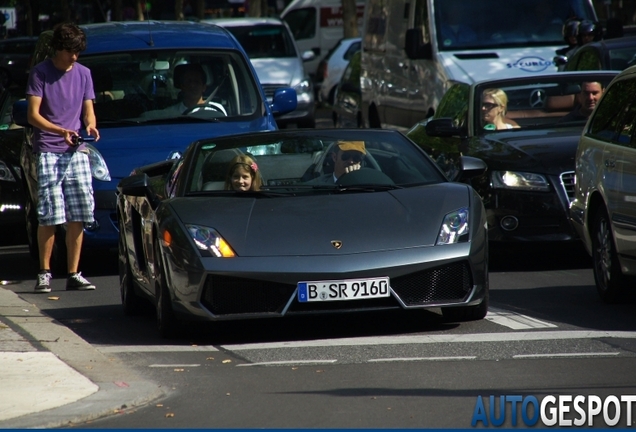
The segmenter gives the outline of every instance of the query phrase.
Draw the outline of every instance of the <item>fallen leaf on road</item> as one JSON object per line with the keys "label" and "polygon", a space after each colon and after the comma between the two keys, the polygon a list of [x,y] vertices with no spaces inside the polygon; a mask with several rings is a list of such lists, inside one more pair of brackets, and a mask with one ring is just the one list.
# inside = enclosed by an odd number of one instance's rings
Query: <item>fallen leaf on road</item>
{"label": "fallen leaf on road", "polygon": [[163,404],[156,404],[156,407],[163,407]]}
{"label": "fallen leaf on road", "polygon": [[295,370],[299,369],[297,368],[299,367],[293,367],[290,369]]}
{"label": "fallen leaf on road", "polygon": [[59,300],[59,297],[57,296],[51,296],[47,298],[50,300]]}
{"label": "fallen leaf on road", "polygon": [[166,413],[165,416],[166,418],[170,418],[174,417],[174,413]]}
{"label": "fallen leaf on road", "polygon": [[206,360],[214,360],[214,357],[207,357]]}
{"label": "fallen leaf on road", "polygon": [[316,370],[316,373],[321,373],[324,371],[322,370]]}
{"label": "fallen leaf on road", "polygon": [[223,360],[222,363],[227,364],[225,363],[230,363],[233,361],[229,359],[225,359],[227,360]]}
{"label": "fallen leaf on road", "polygon": [[226,393],[226,396],[230,396],[230,393]]}
{"label": "fallen leaf on road", "polygon": [[182,372],[185,370],[182,368],[178,368],[173,370],[176,372]]}

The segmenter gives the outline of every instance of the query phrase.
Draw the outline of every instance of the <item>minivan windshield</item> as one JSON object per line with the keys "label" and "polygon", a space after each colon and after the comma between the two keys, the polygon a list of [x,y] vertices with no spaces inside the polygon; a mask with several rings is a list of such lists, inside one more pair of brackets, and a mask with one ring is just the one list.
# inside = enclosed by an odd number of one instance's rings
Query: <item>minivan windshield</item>
{"label": "minivan windshield", "polygon": [[237,39],[245,50],[250,59],[259,58],[273,58],[296,57],[297,55],[291,35],[283,25],[252,25],[248,26],[228,26],[227,28]]}
{"label": "minivan windshield", "polygon": [[91,70],[95,93],[95,112],[102,125],[115,122],[147,122],[159,120],[198,121],[223,121],[256,117],[260,115],[263,104],[258,87],[243,56],[238,52],[226,50],[221,51],[205,50],[154,50],[81,56],[79,62]]}
{"label": "minivan windshield", "polygon": [[565,45],[562,34],[563,22],[572,17],[595,20],[594,12],[588,0],[516,0],[503,3],[499,0],[484,0],[469,2],[461,0],[434,0],[435,24],[439,51],[448,51],[474,49],[490,49],[510,47]]}

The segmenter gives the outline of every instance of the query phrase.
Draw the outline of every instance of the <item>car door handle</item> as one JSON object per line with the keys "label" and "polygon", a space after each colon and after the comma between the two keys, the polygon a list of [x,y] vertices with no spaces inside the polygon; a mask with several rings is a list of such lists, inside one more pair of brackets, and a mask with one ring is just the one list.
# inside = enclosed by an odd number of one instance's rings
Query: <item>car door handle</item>
{"label": "car door handle", "polygon": [[615,168],[615,161],[613,160],[605,160],[605,164],[604,162],[606,168]]}

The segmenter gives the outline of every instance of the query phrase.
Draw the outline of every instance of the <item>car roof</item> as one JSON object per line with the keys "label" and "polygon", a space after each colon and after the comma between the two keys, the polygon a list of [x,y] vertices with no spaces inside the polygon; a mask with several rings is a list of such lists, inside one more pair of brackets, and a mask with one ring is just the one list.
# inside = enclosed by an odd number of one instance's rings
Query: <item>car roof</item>
{"label": "car roof", "polygon": [[255,17],[251,18],[247,17],[242,17],[238,18],[229,18],[211,19],[201,20],[202,23],[215,24],[225,27],[242,26],[267,25],[283,25],[283,21],[276,18],[265,18]]}
{"label": "car roof", "polygon": [[605,39],[587,44],[586,46],[595,47],[605,50],[610,50],[622,48],[632,46],[636,46],[636,36],[624,36],[624,37]]}
{"label": "car roof", "polygon": [[87,48],[81,55],[100,53],[155,49],[194,49],[211,48],[240,49],[240,45],[235,40],[225,29],[217,26],[187,21],[125,21],[80,25],[87,37]]}
{"label": "car roof", "polygon": [[486,84],[507,84],[522,83],[531,80],[537,82],[548,82],[553,80],[558,81],[569,79],[581,79],[586,77],[611,78],[618,75],[619,71],[603,70],[588,70],[586,71],[562,71],[548,74],[532,75],[521,77],[505,78],[482,80],[471,84],[471,87],[481,87]]}

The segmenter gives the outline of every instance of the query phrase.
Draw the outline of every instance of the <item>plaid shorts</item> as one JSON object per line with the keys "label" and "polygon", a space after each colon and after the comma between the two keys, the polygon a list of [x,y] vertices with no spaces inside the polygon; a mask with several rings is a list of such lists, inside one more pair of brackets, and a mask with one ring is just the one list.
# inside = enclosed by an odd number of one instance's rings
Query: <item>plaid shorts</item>
{"label": "plaid shorts", "polygon": [[82,152],[60,153],[39,153],[37,170],[38,178],[38,199],[37,212],[39,224],[45,226],[59,225],[68,222],[93,222],[94,200],[91,173],[88,155]]}

